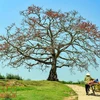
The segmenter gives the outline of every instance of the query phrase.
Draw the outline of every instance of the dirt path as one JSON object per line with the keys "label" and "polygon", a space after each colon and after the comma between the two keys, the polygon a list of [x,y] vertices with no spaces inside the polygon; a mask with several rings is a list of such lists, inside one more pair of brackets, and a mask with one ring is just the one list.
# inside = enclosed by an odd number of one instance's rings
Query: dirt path
{"label": "dirt path", "polygon": [[[83,87],[76,85],[66,85],[72,88],[78,95],[78,100],[100,100],[100,92],[96,92],[96,95],[94,96],[92,95],[87,95],[86,96],[85,91],[84,87]],[[90,94],[93,92],[91,91],[90,91]]]}

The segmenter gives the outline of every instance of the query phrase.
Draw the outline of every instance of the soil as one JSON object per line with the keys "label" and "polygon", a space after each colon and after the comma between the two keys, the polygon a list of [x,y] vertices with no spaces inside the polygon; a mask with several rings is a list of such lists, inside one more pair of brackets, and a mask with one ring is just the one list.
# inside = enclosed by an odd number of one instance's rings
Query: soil
{"label": "soil", "polygon": [[[95,94],[94,96],[91,89],[88,96],[87,94],[86,96],[85,89],[86,88],[76,85],[66,85],[68,86],[74,90],[77,94],[78,96],[78,100],[100,100],[100,92],[95,92]],[[71,98],[67,99],[64,100],[75,100],[73,99],[69,99]]]}

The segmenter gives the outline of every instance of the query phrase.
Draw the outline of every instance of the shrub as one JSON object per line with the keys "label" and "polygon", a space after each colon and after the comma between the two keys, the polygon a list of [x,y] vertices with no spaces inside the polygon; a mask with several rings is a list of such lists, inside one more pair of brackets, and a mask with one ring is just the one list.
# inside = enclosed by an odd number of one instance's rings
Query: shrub
{"label": "shrub", "polygon": [[73,82],[71,81],[59,81],[60,83],[67,84],[73,84]]}
{"label": "shrub", "polygon": [[0,79],[5,79],[5,76],[4,76],[0,74]]}
{"label": "shrub", "polygon": [[6,77],[6,79],[13,79],[22,80],[22,79],[19,75],[7,74]]}

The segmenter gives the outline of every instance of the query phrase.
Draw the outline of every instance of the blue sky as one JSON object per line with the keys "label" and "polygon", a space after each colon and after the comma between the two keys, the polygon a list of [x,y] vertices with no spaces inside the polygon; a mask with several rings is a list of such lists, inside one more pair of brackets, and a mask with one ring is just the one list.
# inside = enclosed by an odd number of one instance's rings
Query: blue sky
{"label": "blue sky", "polygon": [[[20,25],[22,17],[20,16],[19,12],[23,10],[26,10],[28,6],[32,5],[33,4],[37,6],[43,7],[43,9],[47,9],[60,10],[65,12],[69,11],[74,10],[78,11],[80,15],[84,16],[83,17],[97,25],[100,30],[100,12],[99,8],[100,4],[100,0],[0,0],[0,35],[6,33],[5,28],[13,23],[17,23],[15,24]],[[2,75],[6,75],[6,73],[9,73],[18,74],[24,78],[24,79],[28,79],[29,78],[35,80],[43,80],[47,79],[48,73],[49,73],[49,69],[43,72],[37,68],[33,68],[29,73],[28,70],[22,67],[17,69],[9,68],[8,67],[2,68],[2,64],[0,64],[0,72]],[[69,81],[74,81],[83,80],[86,73],[87,72],[80,72],[75,69],[75,74],[71,74],[70,70],[67,68],[63,68],[58,70],[58,77],[60,80]],[[96,71],[95,69],[90,67],[90,72],[91,76],[95,78],[99,78],[100,81],[100,74],[99,76],[100,70],[100,68],[99,67]],[[100,59],[98,59],[98,62],[100,62]]]}

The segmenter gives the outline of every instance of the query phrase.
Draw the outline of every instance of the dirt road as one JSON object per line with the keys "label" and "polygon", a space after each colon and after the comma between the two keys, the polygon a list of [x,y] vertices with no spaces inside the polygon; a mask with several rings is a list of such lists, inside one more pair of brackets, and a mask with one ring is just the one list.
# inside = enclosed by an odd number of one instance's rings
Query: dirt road
{"label": "dirt road", "polygon": [[76,85],[66,85],[72,88],[78,95],[78,100],[100,100],[100,92],[96,92],[96,95],[94,96],[92,95],[92,91],[90,91],[90,95],[86,95],[85,92],[85,91],[84,87],[83,87]]}

